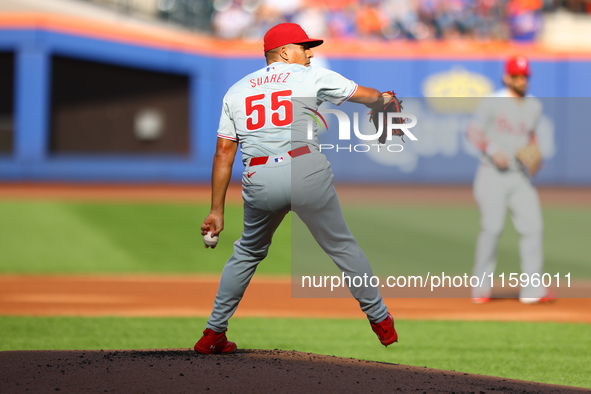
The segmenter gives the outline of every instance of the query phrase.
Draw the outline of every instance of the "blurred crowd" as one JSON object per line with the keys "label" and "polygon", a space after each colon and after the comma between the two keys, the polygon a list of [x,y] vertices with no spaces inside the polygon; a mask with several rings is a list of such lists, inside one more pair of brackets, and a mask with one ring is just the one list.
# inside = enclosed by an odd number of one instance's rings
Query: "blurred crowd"
{"label": "blurred crowd", "polygon": [[311,37],[375,40],[442,40],[456,39],[534,41],[542,28],[542,14],[562,10],[591,15],[591,0],[356,0],[162,0],[158,0],[158,8],[161,17],[199,30],[208,31],[222,38],[231,39],[238,38],[260,40],[269,27],[281,22],[294,22],[302,25]]}
{"label": "blurred crowd", "polygon": [[214,34],[226,38],[260,38],[268,28],[280,22],[294,22],[300,24],[310,36],[343,39],[386,40],[404,39],[409,40],[448,39],[463,37],[482,39],[534,39],[539,28],[542,6],[542,0],[365,0],[359,1],[339,0],[215,0],[212,24]]}

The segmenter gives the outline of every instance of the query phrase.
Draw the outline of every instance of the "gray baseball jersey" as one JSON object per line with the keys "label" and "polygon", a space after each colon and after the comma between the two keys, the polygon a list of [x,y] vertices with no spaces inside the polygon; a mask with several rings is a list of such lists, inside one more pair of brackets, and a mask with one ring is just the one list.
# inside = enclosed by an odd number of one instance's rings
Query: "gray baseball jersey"
{"label": "gray baseball jersey", "polygon": [[[542,103],[537,99],[530,95],[519,101],[511,97],[507,89],[502,89],[482,101],[475,115],[471,131],[471,138],[481,150],[487,153],[480,158],[483,163],[491,163],[490,157],[499,150],[504,152],[509,158],[509,171],[514,171],[522,169],[515,158],[516,153],[522,148],[527,145],[540,122],[542,114]],[[479,136],[479,132],[485,134]]]}
{"label": "gray baseball jersey", "polygon": [[[234,251],[224,268],[214,306],[206,327],[218,332],[226,331],[229,319],[236,309],[259,263],[266,257],[275,231],[287,213],[292,209],[306,225],[318,243],[344,273],[352,277],[372,276],[370,264],[349,230],[343,216],[332,180],[333,176],[325,156],[318,151],[318,143],[316,135],[309,141],[306,136],[308,117],[300,115],[302,110],[316,110],[322,102],[327,101],[338,105],[352,96],[358,87],[355,83],[330,70],[293,64],[274,63],[245,77],[230,88],[224,99],[218,137],[240,142],[245,168],[243,175],[244,225],[241,238],[234,243]],[[377,288],[349,288],[371,322],[380,322],[387,317],[388,311]],[[294,144],[305,149],[292,158]]]}
{"label": "gray baseball jersey", "polygon": [[[298,64],[274,63],[248,75],[233,85],[225,96],[218,131],[218,137],[225,138],[240,142],[244,164],[253,157],[276,155],[291,150],[291,142],[299,141],[317,147],[317,139],[307,140],[305,133],[307,118],[293,112],[294,107],[300,110],[305,106],[317,108],[324,101],[339,105],[353,95],[357,88],[357,84],[335,72],[320,67],[308,67]],[[292,98],[300,98],[299,103],[292,102]],[[295,130],[299,130],[303,134],[293,135]]]}

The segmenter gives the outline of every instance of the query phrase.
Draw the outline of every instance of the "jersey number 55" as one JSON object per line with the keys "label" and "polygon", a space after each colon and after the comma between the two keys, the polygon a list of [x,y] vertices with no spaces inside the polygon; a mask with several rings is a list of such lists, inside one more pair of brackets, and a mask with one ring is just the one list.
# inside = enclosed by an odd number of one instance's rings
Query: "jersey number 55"
{"label": "jersey number 55", "polygon": [[[275,91],[270,94],[271,98],[271,123],[278,127],[290,125],[292,121],[292,104],[289,98],[292,94],[291,90]],[[246,113],[247,119],[246,124],[247,130],[252,131],[260,129],[266,125],[267,110],[265,103],[266,93],[250,96],[245,99]]]}

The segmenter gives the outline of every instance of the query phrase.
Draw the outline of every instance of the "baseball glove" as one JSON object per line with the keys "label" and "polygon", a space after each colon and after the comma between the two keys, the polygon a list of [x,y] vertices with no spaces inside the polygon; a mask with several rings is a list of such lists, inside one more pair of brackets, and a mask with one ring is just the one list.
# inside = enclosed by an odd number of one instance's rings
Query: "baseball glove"
{"label": "baseball glove", "polygon": [[541,166],[542,161],[542,157],[541,152],[537,144],[532,142],[517,152],[516,157],[530,176],[533,176],[537,173]]}
{"label": "baseball glove", "polygon": [[[374,125],[377,131],[379,128],[380,119],[379,114],[383,112],[382,124],[383,122],[382,133],[378,140],[380,144],[384,144],[387,137],[388,113],[401,112],[403,108],[401,104],[402,100],[398,99],[395,92],[391,91],[382,92],[382,95],[388,94],[393,97],[383,107],[380,111],[371,110],[370,115],[370,120]],[[400,129],[393,129],[391,134],[401,137],[404,143],[404,132]],[[403,124],[406,120],[399,117],[393,117],[393,123],[398,124]]]}

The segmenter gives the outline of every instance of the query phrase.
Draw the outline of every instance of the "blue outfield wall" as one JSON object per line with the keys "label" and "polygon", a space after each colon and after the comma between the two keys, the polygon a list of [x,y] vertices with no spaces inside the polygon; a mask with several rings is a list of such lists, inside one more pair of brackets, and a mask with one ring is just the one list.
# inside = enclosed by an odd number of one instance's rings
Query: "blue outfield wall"
{"label": "blue outfield wall", "polygon": [[[0,30],[0,51],[15,53],[14,125],[15,129],[13,154],[0,156],[0,181],[147,182],[209,182],[216,141],[216,132],[223,96],[230,86],[248,73],[264,66],[264,57],[223,57],[139,46],[43,30]],[[187,157],[134,155],[107,156],[101,155],[70,156],[50,154],[49,149],[51,55],[62,56],[148,70],[187,75],[190,82],[190,153]],[[544,139],[546,162],[536,181],[543,184],[566,185],[591,185],[591,156],[586,153],[591,143],[590,123],[591,59],[545,56],[539,59],[532,58],[531,93],[543,99],[546,115],[546,133]],[[411,108],[422,101],[408,98],[484,95],[500,87],[504,59],[449,58],[396,59],[392,58],[321,58],[319,48],[313,64],[325,66],[344,75],[362,85],[385,90],[394,89]],[[477,162],[476,152],[465,139],[465,122],[444,120],[437,128],[441,133],[421,136],[421,120],[419,116],[416,132],[419,141],[406,141],[401,152],[387,155],[355,154],[355,161],[345,152],[326,151],[338,182],[447,183],[463,184],[472,182]],[[329,125],[329,131],[321,137],[326,144],[339,144]],[[238,181],[243,169],[241,160],[236,159],[233,178]]]}

